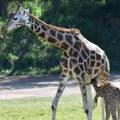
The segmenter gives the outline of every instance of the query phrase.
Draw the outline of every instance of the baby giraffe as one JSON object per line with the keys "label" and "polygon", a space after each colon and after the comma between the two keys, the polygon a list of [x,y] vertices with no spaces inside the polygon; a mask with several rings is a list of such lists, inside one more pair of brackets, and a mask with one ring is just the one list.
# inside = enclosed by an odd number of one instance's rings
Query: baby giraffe
{"label": "baby giraffe", "polygon": [[[98,86],[97,87],[97,83],[96,79],[92,79],[91,83],[92,83],[94,88],[96,92],[96,95],[94,99],[94,105],[97,105],[97,101],[98,97],[103,97],[104,99],[105,105],[106,115],[106,119],[104,120],[109,120],[110,114],[111,112],[112,116],[112,120],[120,120],[120,89],[114,86],[110,83],[104,84],[106,85]],[[118,119],[116,113],[116,112],[118,109]]]}

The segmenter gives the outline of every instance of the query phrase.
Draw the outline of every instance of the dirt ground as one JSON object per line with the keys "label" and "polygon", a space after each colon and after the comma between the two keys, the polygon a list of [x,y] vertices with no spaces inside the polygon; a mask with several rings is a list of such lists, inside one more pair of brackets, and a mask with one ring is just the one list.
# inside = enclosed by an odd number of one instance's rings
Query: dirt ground
{"label": "dirt ground", "polygon": [[[41,97],[50,96],[54,96],[57,90],[58,85],[59,81],[59,75],[37,75],[35,76],[20,76],[4,77],[0,77],[0,99],[11,99],[15,98],[30,97]],[[63,95],[78,94],[80,94],[80,90],[76,81],[75,80],[71,80],[70,82],[69,80],[67,87],[66,87],[64,92]],[[110,77],[110,81],[116,86],[120,87],[120,73],[112,73]],[[94,93],[94,90],[93,91]]]}

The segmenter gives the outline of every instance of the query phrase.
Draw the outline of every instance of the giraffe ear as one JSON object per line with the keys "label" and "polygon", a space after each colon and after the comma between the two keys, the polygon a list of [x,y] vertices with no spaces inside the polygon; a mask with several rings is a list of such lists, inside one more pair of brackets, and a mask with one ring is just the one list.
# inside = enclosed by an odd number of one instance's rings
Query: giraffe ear
{"label": "giraffe ear", "polygon": [[23,13],[23,14],[28,13],[29,13],[29,9],[25,9]]}

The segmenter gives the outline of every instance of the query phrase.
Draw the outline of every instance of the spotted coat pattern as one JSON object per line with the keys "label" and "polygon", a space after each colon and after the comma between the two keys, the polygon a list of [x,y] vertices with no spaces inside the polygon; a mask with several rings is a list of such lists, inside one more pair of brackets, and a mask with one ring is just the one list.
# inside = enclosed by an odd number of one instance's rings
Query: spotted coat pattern
{"label": "spotted coat pattern", "polygon": [[61,71],[60,79],[57,92],[54,99],[52,103],[52,120],[55,120],[57,107],[58,102],[62,94],[69,79],[72,78],[78,81],[82,95],[83,101],[83,106],[88,120],[92,120],[92,99],[91,86],[86,84],[91,82],[91,79],[95,78],[95,77],[99,79],[101,84],[105,84],[108,81],[109,77],[109,61],[104,51],[96,45],[89,41],[83,36],[79,30],[74,28],[70,29],[63,28],[47,24],[29,13],[27,9],[24,11],[20,10],[20,5],[19,5],[16,11],[10,19],[2,29],[2,32],[5,32],[9,30],[17,28],[23,25],[27,26],[35,33],[41,37],[46,41],[63,50],[63,55],[61,58],[60,64],[62,73]]}
{"label": "spotted coat pattern", "polygon": [[[110,114],[111,112],[112,116],[112,119],[115,120],[120,120],[120,89],[114,86],[110,83],[104,84],[106,85],[98,86],[97,86],[96,82],[93,78],[92,83],[96,92],[96,95],[94,101],[94,102],[96,106],[98,97],[102,97],[104,98],[106,113],[106,119],[104,120],[109,120]],[[118,117],[117,119],[116,111],[118,111]]]}

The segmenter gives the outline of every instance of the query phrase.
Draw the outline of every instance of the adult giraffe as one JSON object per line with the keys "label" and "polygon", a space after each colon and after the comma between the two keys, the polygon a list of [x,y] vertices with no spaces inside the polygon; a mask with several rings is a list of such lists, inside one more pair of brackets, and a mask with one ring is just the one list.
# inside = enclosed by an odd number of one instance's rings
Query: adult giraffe
{"label": "adult giraffe", "polygon": [[99,79],[100,83],[104,84],[108,81],[109,77],[109,61],[104,51],[94,44],[89,41],[83,36],[82,35],[79,30],[75,29],[70,29],[62,28],[50,25],[40,20],[31,14],[30,14],[28,9],[24,10],[20,10],[21,5],[18,5],[18,7],[9,20],[3,27],[1,31],[2,32],[6,32],[12,29],[20,28],[23,24],[24,25],[28,27],[35,33],[41,37],[46,41],[63,50],[64,52],[63,57],[62,55],[60,63],[62,70],[62,72],[61,72],[59,84],[57,92],[52,103],[52,120],[55,120],[56,116],[57,105],[60,98],[63,92],[68,81],[71,77],[78,81],[82,95],[83,100],[83,104],[84,110],[87,116],[87,120],[92,120],[92,115],[93,105],[92,100],[91,85],[85,83],[90,83],[93,78],[95,78]]}

